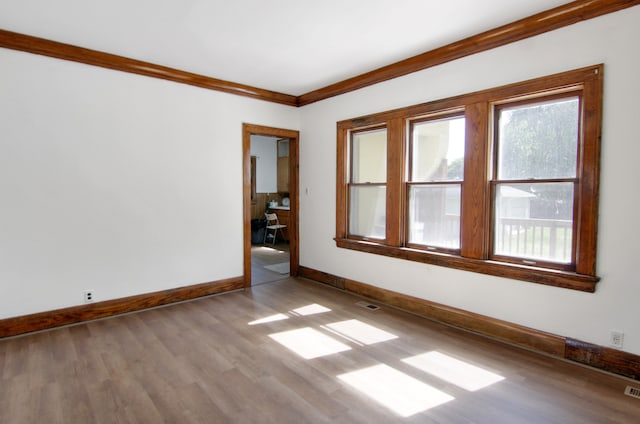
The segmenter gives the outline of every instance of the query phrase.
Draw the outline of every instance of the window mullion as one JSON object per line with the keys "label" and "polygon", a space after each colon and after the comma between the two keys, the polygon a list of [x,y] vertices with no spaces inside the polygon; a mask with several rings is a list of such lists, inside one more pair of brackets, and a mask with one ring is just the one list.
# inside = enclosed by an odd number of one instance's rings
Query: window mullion
{"label": "window mullion", "polygon": [[486,259],[488,250],[487,233],[489,226],[489,216],[487,201],[489,193],[487,172],[489,152],[489,143],[487,139],[489,135],[489,104],[484,102],[467,105],[465,109],[466,126],[465,131],[466,136],[465,147],[464,180],[462,187],[461,214],[461,256],[476,259]]}
{"label": "window mullion", "polygon": [[402,246],[404,241],[404,232],[403,228],[404,214],[404,174],[406,158],[405,147],[405,123],[403,119],[399,118],[388,121],[387,126],[387,172],[386,225],[386,244],[393,246]]}

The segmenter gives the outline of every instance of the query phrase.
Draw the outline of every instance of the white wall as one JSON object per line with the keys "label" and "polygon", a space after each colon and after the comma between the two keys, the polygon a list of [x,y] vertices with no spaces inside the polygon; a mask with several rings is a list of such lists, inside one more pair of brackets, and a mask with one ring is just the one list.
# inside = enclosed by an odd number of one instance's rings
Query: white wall
{"label": "white wall", "polygon": [[[301,194],[300,211],[300,256],[301,265],[388,289],[549,332],[605,346],[609,344],[609,330],[625,331],[625,350],[640,355],[640,321],[637,317],[640,288],[637,260],[640,255],[640,228],[637,224],[640,202],[635,183],[640,179],[637,99],[640,95],[639,60],[637,42],[640,38],[640,6],[622,11],[386,82],[304,107],[301,116],[300,173]],[[500,278],[336,248],[333,238],[335,234],[335,193],[336,125],[337,121],[502,85],[591,65],[605,63],[605,84],[598,264],[598,275],[603,278],[593,294]]]}
{"label": "white wall", "polygon": [[0,48],[0,319],[81,304],[84,290],[93,289],[97,301],[240,276],[243,272],[242,201],[242,122],[294,129],[298,128],[299,111],[294,108],[150,78]]}
{"label": "white wall", "polygon": [[256,156],[256,193],[277,193],[277,137],[257,135],[251,135],[251,141],[250,152],[251,156]]}

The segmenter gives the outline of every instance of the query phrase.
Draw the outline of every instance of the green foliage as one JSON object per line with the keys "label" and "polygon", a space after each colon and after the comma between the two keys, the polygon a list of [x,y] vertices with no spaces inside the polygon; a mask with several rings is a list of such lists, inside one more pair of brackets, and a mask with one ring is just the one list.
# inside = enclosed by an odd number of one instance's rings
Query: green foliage
{"label": "green foliage", "polygon": [[576,176],[577,139],[578,135],[578,98],[503,110],[500,117],[499,174],[500,179],[561,178],[568,178]]}

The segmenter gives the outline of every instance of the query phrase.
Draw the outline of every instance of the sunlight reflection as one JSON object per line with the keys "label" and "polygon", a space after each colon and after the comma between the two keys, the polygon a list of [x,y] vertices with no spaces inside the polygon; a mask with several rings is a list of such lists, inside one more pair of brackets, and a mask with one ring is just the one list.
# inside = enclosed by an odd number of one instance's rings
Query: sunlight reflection
{"label": "sunlight reflection", "polygon": [[268,335],[273,339],[284,346],[306,359],[310,359],[345,351],[350,350],[350,347],[312,328],[307,327],[299,329]]}
{"label": "sunlight reflection", "polygon": [[253,321],[248,323],[248,325],[254,325],[272,322],[282,320],[284,320],[290,318],[286,315],[279,313],[274,315],[273,315],[259,319]]}
{"label": "sunlight reflection", "polygon": [[354,340],[363,344],[368,345],[389,340],[396,339],[397,336],[353,318],[352,320],[343,321],[329,324],[326,327],[331,331],[350,340]]}
{"label": "sunlight reflection", "polygon": [[374,366],[337,376],[342,380],[403,417],[407,417],[455,399],[453,397],[399,371],[384,364]]}
{"label": "sunlight reflection", "polygon": [[295,314],[305,316],[310,315],[327,312],[332,311],[330,309],[318,304],[312,304],[292,310],[291,312]]}
{"label": "sunlight reflection", "polygon": [[470,391],[475,391],[488,386],[504,379],[504,377],[465,362],[435,351],[404,359],[402,361],[419,369],[460,387]]}

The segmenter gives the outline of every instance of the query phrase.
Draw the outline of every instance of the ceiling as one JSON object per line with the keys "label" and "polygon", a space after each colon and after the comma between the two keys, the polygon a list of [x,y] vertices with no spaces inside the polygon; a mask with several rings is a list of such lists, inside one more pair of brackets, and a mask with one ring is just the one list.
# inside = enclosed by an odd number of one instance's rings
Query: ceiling
{"label": "ceiling", "polygon": [[509,0],[203,0],[0,0],[0,29],[16,32],[149,62],[211,77],[297,96],[473,35],[570,2],[566,0],[513,1]]}

